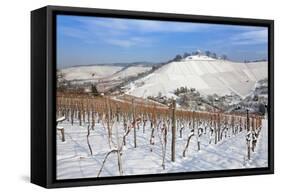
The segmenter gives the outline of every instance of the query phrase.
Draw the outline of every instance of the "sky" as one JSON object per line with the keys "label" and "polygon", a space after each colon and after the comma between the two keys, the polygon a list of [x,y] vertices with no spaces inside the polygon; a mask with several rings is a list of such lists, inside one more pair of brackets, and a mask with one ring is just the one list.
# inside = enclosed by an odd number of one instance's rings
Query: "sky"
{"label": "sky", "polygon": [[79,65],[83,65],[107,63],[138,62],[142,61],[151,62],[164,62],[173,59],[177,54],[190,53],[197,50],[204,51],[208,50],[217,53],[218,56],[225,54],[230,60],[237,61],[254,60],[267,59],[268,45],[268,31],[266,27],[246,26],[196,23],[163,21],[111,18],[86,16],[57,15],[57,66],[61,68]]}

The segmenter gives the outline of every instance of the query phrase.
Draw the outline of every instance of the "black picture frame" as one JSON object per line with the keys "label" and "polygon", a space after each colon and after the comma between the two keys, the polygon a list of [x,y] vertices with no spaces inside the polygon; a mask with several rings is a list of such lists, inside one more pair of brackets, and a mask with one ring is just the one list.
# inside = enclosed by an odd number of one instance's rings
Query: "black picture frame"
{"label": "black picture frame", "polygon": [[[165,13],[160,13],[118,10],[53,6],[47,6],[31,12],[31,182],[38,185],[48,188],[80,186],[128,183],[192,179],[252,175],[269,174],[274,174],[274,20],[269,20],[206,16]],[[173,173],[165,174],[140,175],[117,177],[109,177],[78,179],[56,180],[56,133],[55,129],[56,123],[56,116],[55,114],[56,106],[56,22],[55,17],[57,14],[70,15],[97,16],[119,18],[128,18],[173,21],[184,21],[202,23],[228,24],[252,26],[262,26],[268,28],[268,60],[269,64],[268,69],[269,80],[268,129],[268,140],[269,144],[268,149],[268,168],[262,168],[209,171]]]}

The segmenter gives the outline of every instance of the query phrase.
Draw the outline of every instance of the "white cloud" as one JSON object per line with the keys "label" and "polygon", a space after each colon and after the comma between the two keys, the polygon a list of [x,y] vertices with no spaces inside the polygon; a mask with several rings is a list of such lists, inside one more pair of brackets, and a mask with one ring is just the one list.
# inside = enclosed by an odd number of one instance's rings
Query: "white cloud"
{"label": "white cloud", "polygon": [[153,21],[147,21],[141,20],[136,22],[135,23],[136,29],[137,29],[142,32],[192,32],[199,31],[205,29],[207,29],[209,26],[210,25],[202,24],[189,23],[177,22],[171,22]]}
{"label": "white cloud", "polygon": [[128,48],[134,46],[147,46],[151,44],[151,40],[147,38],[143,37],[129,37],[127,38],[116,38],[106,39],[106,42],[109,44],[125,48]]}
{"label": "white cloud", "polygon": [[260,30],[256,30],[244,32],[236,35],[232,37],[231,38],[232,44],[239,45],[245,45],[260,44],[267,43],[268,39],[268,31],[267,29],[264,29]]}
{"label": "white cloud", "polygon": [[97,26],[101,27],[106,28],[111,31],[120,31],[118,32],[124,31],[145,32],[150,32],[148,33],[155,32],[191,32],[198,31],[204,29],[206,29],[211,26],[215,26],[216,25],[208,24],[193,23],[179,22],[157,21],[147,20],[129,19],[107,18],[101,18],[103,19],[98,18],[94,19],[87,17],[82,17],[84,18],[78,17],[80,18],[76,18],[76,20],[87,28],[90,29],[95,30]]}
{"label": "white cloud", "polygon": [[107,42],[108,43],[116,46],[125,47],[130,47],[134,45],[135,43],[133,41],[129,40],[115,39],[110,39],[106,40]]}
{"label": "white cloud", "polygon": [[65,26],[60,26],[60,33],[61,33],[66,36],[74,38],[84,39],[87,35],[88,36],[87,32],[78,28],[76,28]]}

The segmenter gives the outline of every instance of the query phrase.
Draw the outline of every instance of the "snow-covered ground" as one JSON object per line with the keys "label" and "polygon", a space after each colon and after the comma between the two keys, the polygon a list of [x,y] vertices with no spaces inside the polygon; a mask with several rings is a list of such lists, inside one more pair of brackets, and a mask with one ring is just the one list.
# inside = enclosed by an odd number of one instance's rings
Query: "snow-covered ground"
{"label": "snow-covered ground", "polygon": [[[185,159],[181,156],[191,129],[185,128],[183,132],[183,138],[179,138],[179,132],[177,132],[176,149],[176,162],[171,162],[171,132],[168,132],[167,150],[166,157],[166,170],[162,169],[162,151],[160,141],[161,134],[156,131],[155,136],[155,145],[151,146],[149,142],[151,131],[147,122],[145,134],[142,130],[142,125],[137,132],[137,148],[134,148],[133,135],[133,131],[130,132],[127,138],[127,144],[123,150],[122,159],[124,175],[152,174],[157,173],[181,172],[214,170],[250,168],[257,167],[267,167],[268,163],[267,158],[268,155],[267,120],[263,120],[263,127],[259,137],[255,153],[252,153],[250,161],[247,161],[246,146],[246,132],[244,131],[235,136],[227,137],[217,144],[213,142],[209,145],[209,133],[203,134],[201,138],[201,150],[197,151],[197,145],[196,136],[192,137]],[[107,131],[101,123],[96,123],[95,129],[90,133],[90,143],[94,154],[91,157],[87,142],[87,125],[79,126],[77,122],[72,126],[68,121],[64,121],[58,126],[65,127],[66,141],[62,143],[60,131],[57,132],[57,179],[64,179],[82,178],[93,177],[97,177],[99,171],[105,156],[110,150],[107,139]],[[117,155],[114,153],[108,156],[108,159],[105,164],[102,172],[99,176],[119,176],[117,161]],[[116,131],[120,136],[124,133],[122,126],[113,125],[113,140],[116,144]]]}
{"label": "snow-covered ground", "polygon": [[268,77],[267,73],[268,71],[267,62],[260,62],[244,63],[234,62],[226,60],[216,59],[204,56],[191,56],[178,62],[172,62],[163,66],[145,77],[140,79],[135,82],[136,87],[132,87],[128,84],[128,94],[140,97],[144,95],[144,97],[149,96],[156,96],[160,93],[167,96],[173,96],[174,89],[182,87],[194,88],[203,94],[213,94],[224,95],[234,93],[243,98],[250,94],[256,82],[260,80]]}

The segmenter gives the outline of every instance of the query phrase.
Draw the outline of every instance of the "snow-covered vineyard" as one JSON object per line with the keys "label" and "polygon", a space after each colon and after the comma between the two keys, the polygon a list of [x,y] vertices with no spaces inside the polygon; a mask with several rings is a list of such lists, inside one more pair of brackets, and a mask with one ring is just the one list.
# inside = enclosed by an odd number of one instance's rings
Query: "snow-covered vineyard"
{"label": "snow-covered vineyard", "polygon": [[265,117],[252,114],[229,114],[209,112],[198,112],[182,110],[173,104],[169,107],[163,107],[159,105],[140,101],[125,101],[114,99],[110,97],[87,97],[83,96],[58,96],[57,115],[57,157],[57,179],[64,179],[132,175],[178,172],[233,169],[267,167],[268,163],[268,138],[267,121]]}

